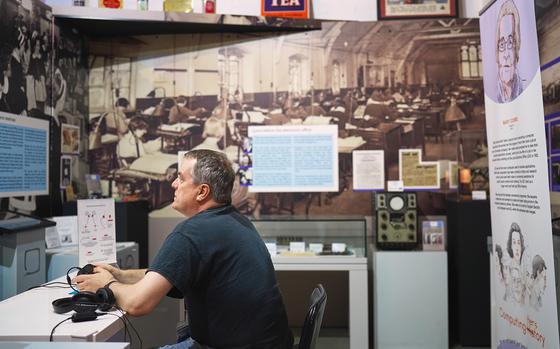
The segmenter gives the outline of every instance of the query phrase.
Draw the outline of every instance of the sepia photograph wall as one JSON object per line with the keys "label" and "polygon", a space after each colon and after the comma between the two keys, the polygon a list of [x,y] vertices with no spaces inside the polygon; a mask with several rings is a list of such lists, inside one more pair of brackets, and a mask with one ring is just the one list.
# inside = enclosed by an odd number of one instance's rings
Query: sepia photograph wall
{"label": "sepia photograph wall", "polygon": [[[371,192],[354,191],[352,187],[352,150],[385,150],[386,179],[398,179],[398,150],[402,148],[418,148],[423,150],[423,161],[444,161],[442,168],[449,168],[445,161],[459,161],[465,166],[487,166],[482,81],[482,68],[478,21],[469,19],[374,22],[324,22],[321,30],[297,33],[205,34],[156,35],[91,40],[89,55],[89,161],[91,173],[100,173],[112,195],[139,197],[149,199],[152,209],[167,210],[173,198],[171,183],[177,175],[177,152],[202,148],[223,150],[232,161],[239,174],[234,194],[234,202],[245,214],[257,216],[267,214],[326,215],[372,215]],[[351,144],[339,152],[339,191],[328,193],[249,193],[246,186],[246,167],[252,161],[242,149],[250,125],[276,125],[308,123],[312,122],[337,124],[339,143]],[[442,190],[420,193],[420,200],[426,211],[434,214],[444,209],[446,195],[453,191],[448,185],[450,173],[442,171]]]}

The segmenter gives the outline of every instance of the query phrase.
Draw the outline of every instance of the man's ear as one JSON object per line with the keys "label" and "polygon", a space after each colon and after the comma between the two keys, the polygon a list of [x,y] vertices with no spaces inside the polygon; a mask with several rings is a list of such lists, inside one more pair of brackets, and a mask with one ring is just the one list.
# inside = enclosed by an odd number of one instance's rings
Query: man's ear
{"label": "man's ear", "polygon": [[201,202],[205,200],[210,197],[210,189],[209,185],[204,183],[199,186],[199,190],[197,196],[196,195],[196,200],[199,202]]}

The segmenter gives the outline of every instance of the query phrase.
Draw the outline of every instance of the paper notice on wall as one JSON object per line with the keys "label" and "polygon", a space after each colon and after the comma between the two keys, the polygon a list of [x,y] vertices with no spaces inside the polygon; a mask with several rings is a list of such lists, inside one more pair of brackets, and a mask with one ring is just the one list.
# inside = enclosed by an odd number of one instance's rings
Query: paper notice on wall
{"label": "paper notice on wall", "polygon": [[53,217],[50,219],[56,223],[56,230],[61,246],[74,246],[78,245],[78,229],[77,216],[61,216],[57,217]]}
{"label": "paper notice on wall", "polygon": [[482,51],[484,64],[483,68],[487,133],[489,152],[490,194],[493,244],[493,321],[493,348],[503,349],[540,348],[560,349],[559,341],[552,234],[543,103],[534,5],[534,1],[510,0],[497,0],[480,17]]}
{"label": "paper notice on wall", "polygon": [[92,200],[78,200],[78,215],[79,265],[82,266],[89,263],[93,264],[108,263],[116,263],[116,237],[115,214],[115,204],[113,199],[94,199]]}
{"label": "paper notice on wall", "polygon": [[241,184],[249,186],[249,191],[254,192],[328,192],[338,191],[338,175],[339,171],[338,154],[338,130],[337,125],[283,125],[281,126],[249,126],[248,134],[252,142],[252,149],[253,161],[251,166],[244,169],[246,174],[242,179]]}
{"label": "paper notice on wall", "polygon": [[353,175],[352,173],[353,181],[353,190],[383,190],[384,188],[385,177],[384,154],[384,150],[365,150],[361,151],[353,151],[352,153]]}
{"label": "paper notice on wall", "polygon": [[430,162],[422,161],[422,149],[399,149],[399,177],[403,182],[405,189],[413,190],[424,189],[440,189],[440,164],[437,162]]}

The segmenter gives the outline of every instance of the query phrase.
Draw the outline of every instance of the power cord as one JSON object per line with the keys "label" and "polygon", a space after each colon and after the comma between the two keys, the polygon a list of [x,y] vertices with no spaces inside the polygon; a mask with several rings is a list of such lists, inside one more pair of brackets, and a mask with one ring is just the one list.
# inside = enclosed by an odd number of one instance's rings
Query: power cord
{"label": "power cord", "polygon": [[55,331],[58,326],[67,321],[72,319],[72,316],[61,321],[53,327],[53,328],[50,335],[50,342],[53,342],[53,336]]}
{"label": "power cord", "polygon": [[[109,314],[109,313],[87,312],[79,312],[75,313],[71,316],[61,321],[54,326],[51,332],[49,341],[52,342],[54,333],[57,327],[61,325],[63,323],[69,320],[72,320],[72,322],[82,322],[91,321],[97,319],[97,317]],[[110,314],[116,316],[118,316],[114,314]]]}
{"label": "power cord", "polygon": [[124,342],[127,342],[127,333],[132,343],[132,337],[129,330],[127,326],[127,322],[123,319],[123,317],[116,314],[110,313],[102,313],[106,315],[111,315],[115,316],[121,320],[124,326],[124,332],[125,330],[124,337]]}
{"label": "power cord", "polygon": [[[143,345],[142,339],[141,338],[138,332],[134,326],[128,318],[124,312],[121,308],[115,305],[115,308],[122,314],[122,318],[126,320],[134,332],[139,341],[140,347],[140,349],[142,349]],[[130,336],[131,340],[132,342],[132,336]]]}
{"label": "power cord", "polygon": [[27,289],[28,291],[33,289],[40,288],[67,288],[68,286],[68,284],[63,282],[49,282],[51,283],[46,283],[41,285],[33,286]]}

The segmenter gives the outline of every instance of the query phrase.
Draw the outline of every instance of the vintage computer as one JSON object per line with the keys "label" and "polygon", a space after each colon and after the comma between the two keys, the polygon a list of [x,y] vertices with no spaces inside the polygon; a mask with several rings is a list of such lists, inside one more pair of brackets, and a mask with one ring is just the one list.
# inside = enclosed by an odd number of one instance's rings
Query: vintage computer
{"label": "vintage computer", "polygon": [[394,249],[401,250],[416,249],[419,243],[418,230],[417,195],[413,192],[384,192],[374,194],[376,226],[376,246],[380,249]]}

